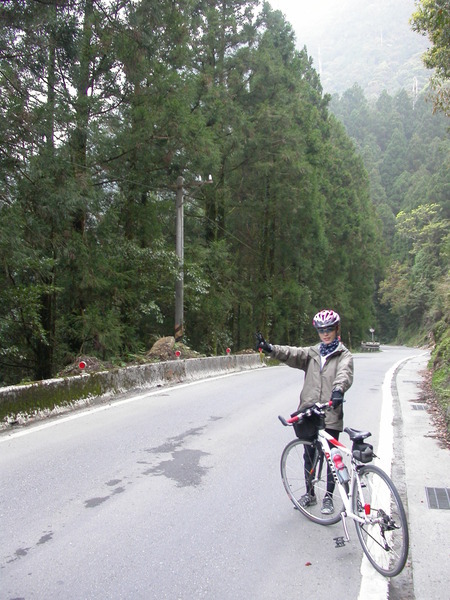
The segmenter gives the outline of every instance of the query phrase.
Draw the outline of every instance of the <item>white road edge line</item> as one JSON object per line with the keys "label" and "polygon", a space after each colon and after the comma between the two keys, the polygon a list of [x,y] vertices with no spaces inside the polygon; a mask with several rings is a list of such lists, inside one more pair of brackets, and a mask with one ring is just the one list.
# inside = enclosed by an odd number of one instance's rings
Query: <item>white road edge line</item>
{"label": "white road edge line", "polygon": [[[391,390],[392,381],[396,371],[402,364],[418,356],[414,355],[396,362],[387,372],[384,379],[382,387],[382,404],[380,420],[380,426],[379,441],[377,453],[380,457],[380,466],[390,477],[393,454],[393,398]],[[389,591],[389,579],[383,576],[374,569],[367,558],[364,553],[360,569],[362,577],[358,600],[379,600],[388,599]]]}

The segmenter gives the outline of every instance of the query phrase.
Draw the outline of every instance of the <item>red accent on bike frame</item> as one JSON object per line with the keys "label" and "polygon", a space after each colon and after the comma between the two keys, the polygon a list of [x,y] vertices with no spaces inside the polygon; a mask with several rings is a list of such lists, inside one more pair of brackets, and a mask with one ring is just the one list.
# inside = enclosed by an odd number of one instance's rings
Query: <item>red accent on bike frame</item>
{"label": "red accent on bike frame", "polygon": [[366,515],[370,515],[371,509],[371,505],[369,504],[365,504],[364,509]]}
{"label": "red accent on bike frame", "polygon": [[335,446],[346,448],[345,445],[334,438],[331,438],[331,439],[327,441]]}

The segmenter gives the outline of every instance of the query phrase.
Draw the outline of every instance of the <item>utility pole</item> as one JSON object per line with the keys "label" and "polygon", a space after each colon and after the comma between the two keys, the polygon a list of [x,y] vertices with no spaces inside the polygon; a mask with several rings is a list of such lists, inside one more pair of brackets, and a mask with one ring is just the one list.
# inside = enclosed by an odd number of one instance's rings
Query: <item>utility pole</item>
{"label": "utility pole", "polygon": [[184,198],[184,191],[183,187],[184,181],[184,177],[180,176],[177,179],[176,206],[176,255],[178,259],[178,273],[175,285],[175,342],[181,341],[184,335],[184,271],[184,208],[183,204]]}
{"label": "utility pole", "polygon": [[[184,336],[184,197],[185,193],[184,184],[184,177],[178,176],[176,186],[176,254],[178,261],[178,273],[175,285],[175,341],[178,342],[182,340]],[[202,181],[201,177],[195,182],[188,185],[188,187],[195,187],[200,188],[204,185],[214,183],[210,174],[207,181]]]}

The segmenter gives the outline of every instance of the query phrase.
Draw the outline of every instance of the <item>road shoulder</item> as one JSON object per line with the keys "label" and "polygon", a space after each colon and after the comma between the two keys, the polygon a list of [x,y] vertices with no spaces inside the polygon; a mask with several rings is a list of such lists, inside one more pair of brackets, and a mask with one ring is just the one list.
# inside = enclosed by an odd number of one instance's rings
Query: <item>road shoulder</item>
{"label": "road shoulder", "polygon": [[431,508],[427,496],[427,489],[450,488],[450,452],[438,442],[431,417],[426,408],[421,387],[429,356],[428,351],[404,361],[398,368],[393,381],[394,413],[394,467],[393,478],[406,500],[408,514],[410,538],[410,552],[407,566],[402,574],[391,581],[389,599],[393,600],[403,598],[422,600],[432,597],[437,598],[448,597],[448,543],[450,510]]}

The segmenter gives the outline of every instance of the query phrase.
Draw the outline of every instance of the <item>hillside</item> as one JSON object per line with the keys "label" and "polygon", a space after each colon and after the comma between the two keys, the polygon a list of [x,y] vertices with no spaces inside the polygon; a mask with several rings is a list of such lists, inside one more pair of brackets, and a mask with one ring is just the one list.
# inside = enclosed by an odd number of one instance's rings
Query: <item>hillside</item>
{"label": "hillside", "polygon": [[358,82],[367,98],[377,97],[384,89],[391,94],[402,88],[411,91],[415,88],[420,92],[427,84],[431,72],[423,67],[421,56],[427,48],[428,40],[412,31],[409,22],[415,6],[414,0],[380,0],[376,1],[344,0],[340,2],[325,2],[316,9],[302,9],[302,1],[294,7],[294,3],[281,0],[275,0],[270,4],[284,12],[296,32],[297,44],[300,48],[306,45],[308,52],[313,58],[315,68],[319,72],[324,90],[330,93],[341,93]]}

